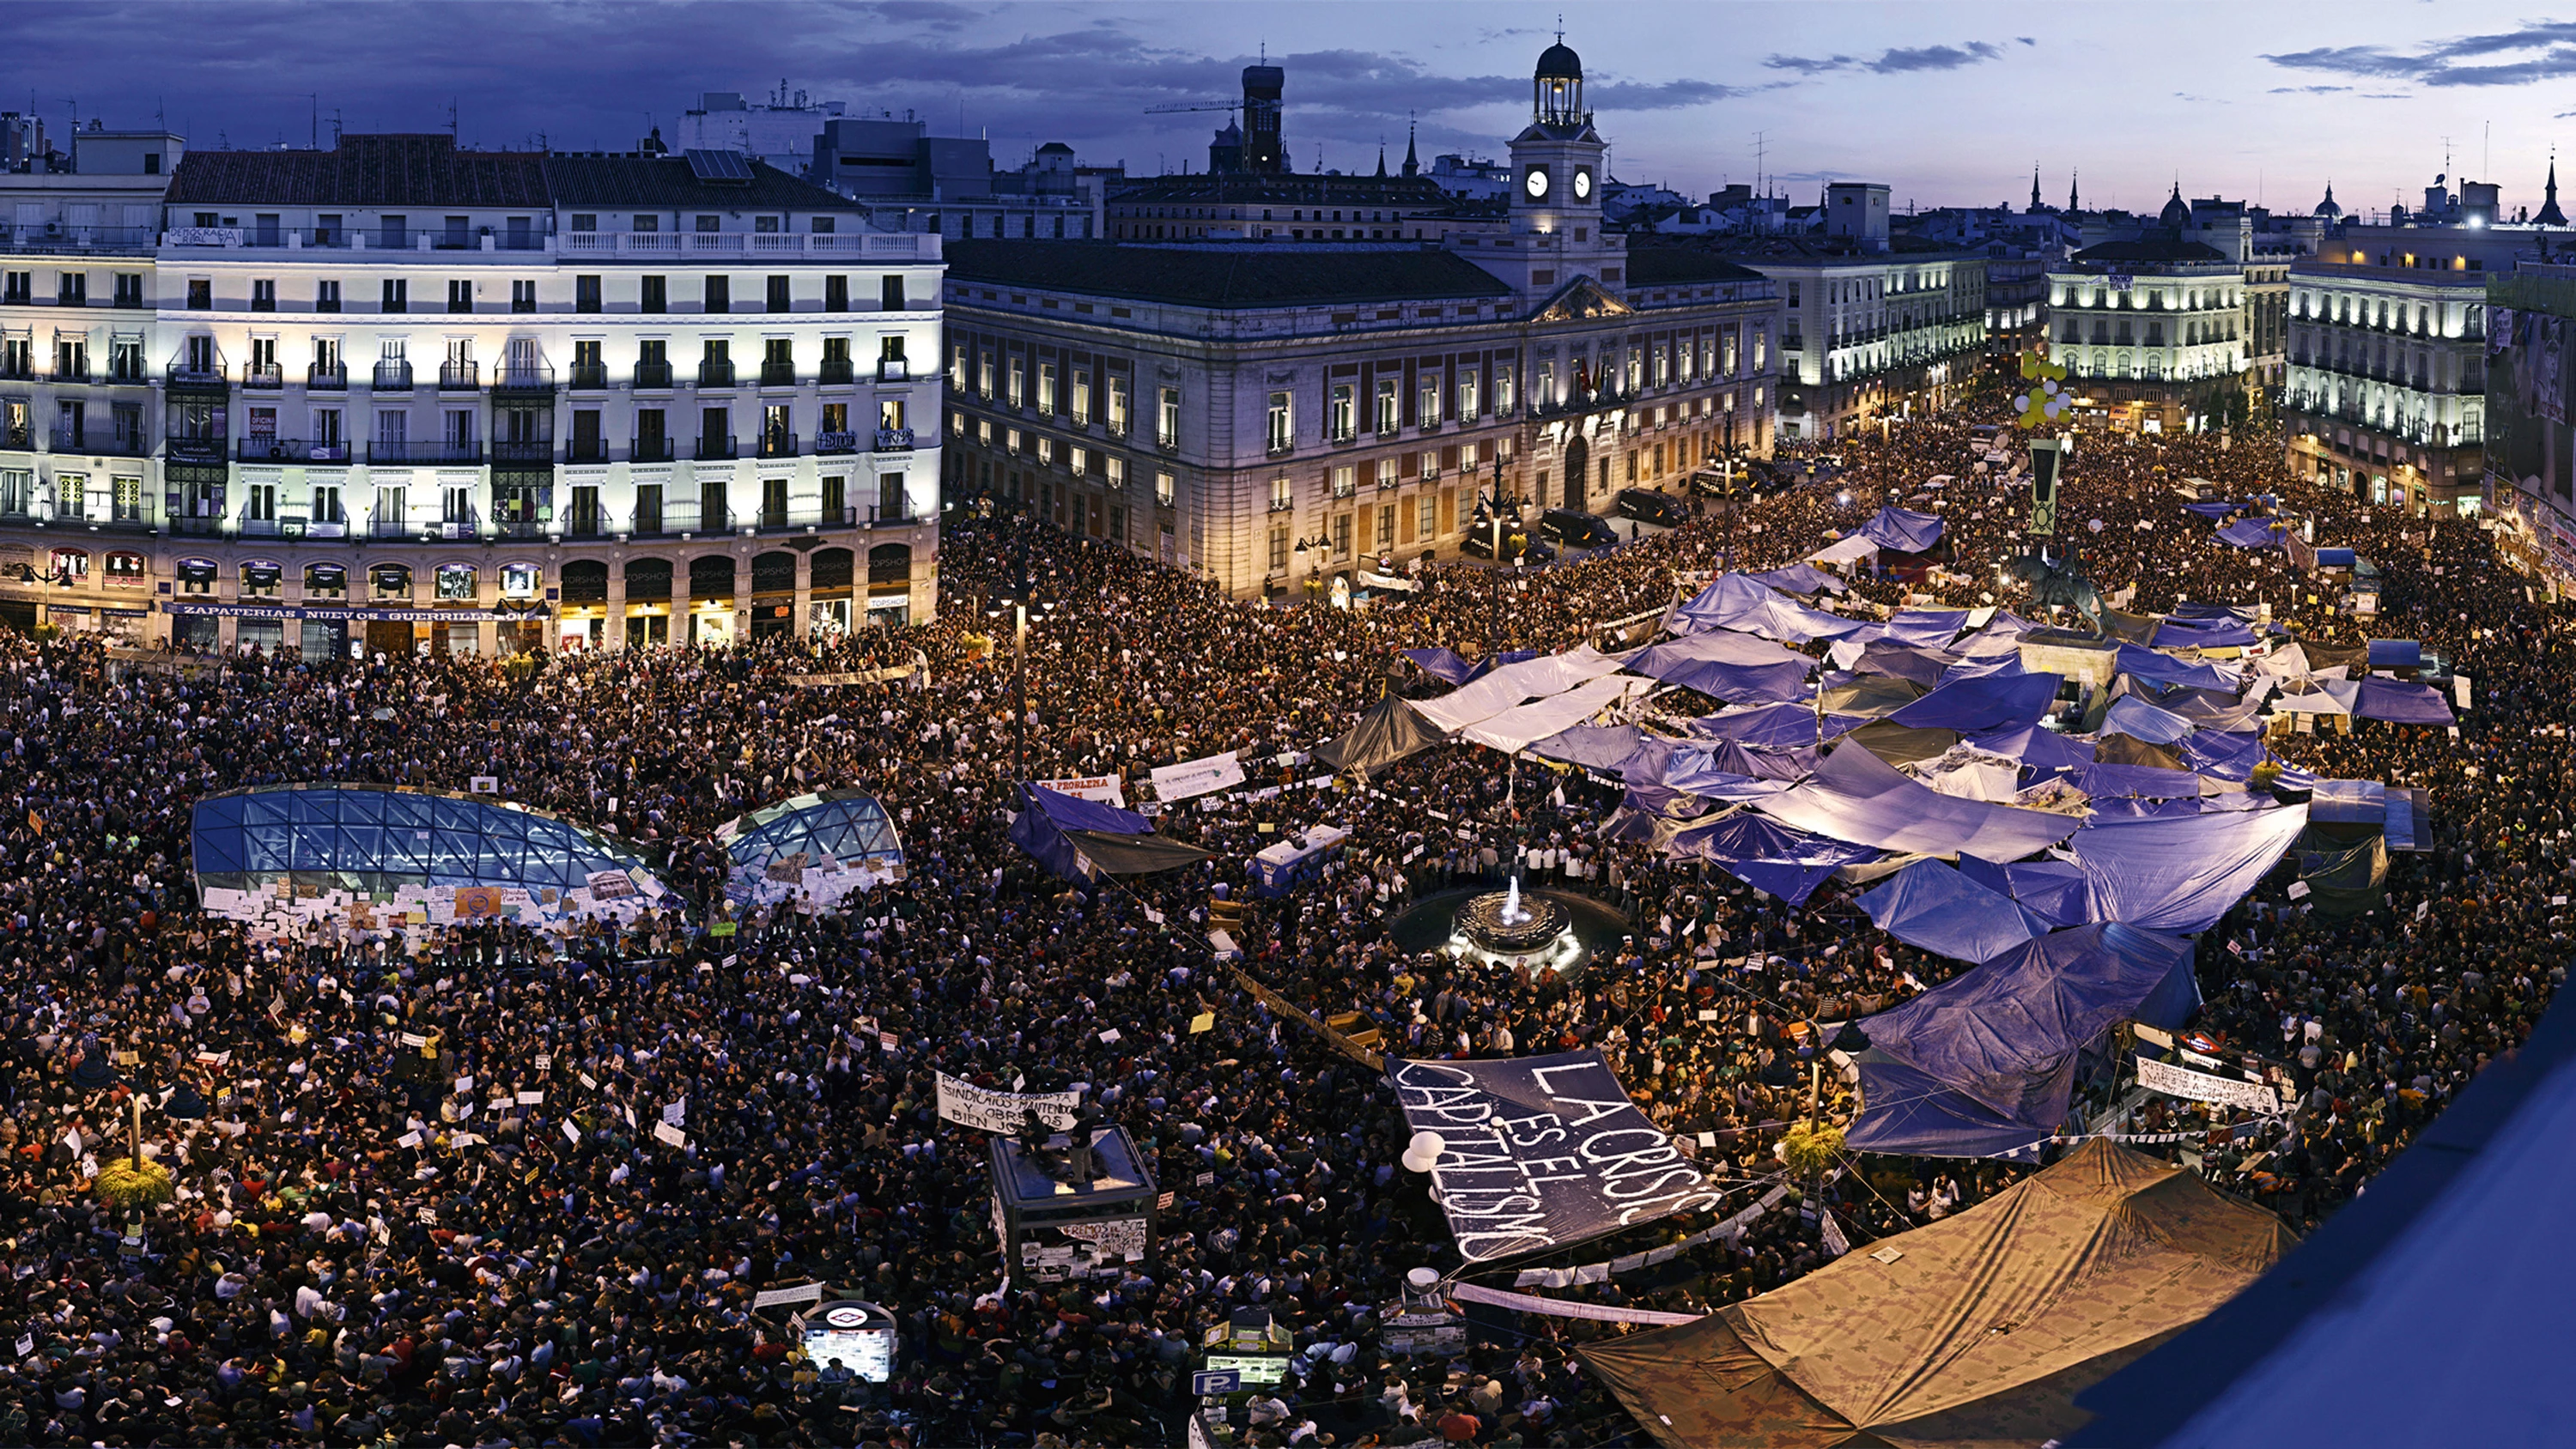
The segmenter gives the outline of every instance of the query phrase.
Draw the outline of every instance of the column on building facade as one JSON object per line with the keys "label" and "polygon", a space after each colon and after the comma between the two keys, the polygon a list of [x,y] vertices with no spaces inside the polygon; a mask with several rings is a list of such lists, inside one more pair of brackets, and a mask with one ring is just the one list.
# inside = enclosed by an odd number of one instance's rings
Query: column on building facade
{"label": "column on building facade", "polygon": [[812,549],[795,551],[794,595],[791,622],[793,636],[801,640],[809,637],[812,594]]}
{"label": "column on building facade", "polygon": [[671,581],[666,643],[672,646],[683,646],[691,642],[694,599],[691,590],[691,572],[686,557],[672,560]]}
{"label": "column on building facade", "polygon": [[608,559],[605,612],[600,643],[600,648],[613,650],[625,647],[627,636],[626,605],[626,591],[623,550],[611,552]]}

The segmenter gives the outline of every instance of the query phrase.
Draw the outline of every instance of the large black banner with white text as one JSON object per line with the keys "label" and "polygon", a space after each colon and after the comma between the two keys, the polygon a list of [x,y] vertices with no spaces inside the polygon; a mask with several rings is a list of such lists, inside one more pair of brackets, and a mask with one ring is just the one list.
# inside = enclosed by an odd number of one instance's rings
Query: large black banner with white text
{"label": "large black banner with white text", "polygon": [[1492,1061],[1396,1061],[1389,1064],[1407,1122],[1415,1132],[1437,1132],[1445,1143],[1432,1168],[1433,1187],[1463,1255],[1471,1263],[1483,1263],[1583,1241],[1631,1225],[1717,1204],[1721,1193],[1633,1103],[1598,1051]]}

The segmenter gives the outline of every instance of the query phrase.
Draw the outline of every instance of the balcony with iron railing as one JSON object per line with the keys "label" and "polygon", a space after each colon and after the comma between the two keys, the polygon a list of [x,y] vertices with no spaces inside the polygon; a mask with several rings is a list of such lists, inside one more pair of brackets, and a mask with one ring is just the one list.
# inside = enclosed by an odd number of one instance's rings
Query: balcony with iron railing
{"label": "balcony with iron railing", "polygon": [[34,431],[29,424],[19,423],[0,427],[0,449],[21,451],[32,450]]}
{"label": "balcony with iron railing", "polygon": [[345,464],[351,460],[351,445],[345,440],[312,440],[253,436],[239,439],[236,448],[236,457],[242,462],[312,462]]}
{"label": "balcony with iron railing", "polygon": [[567,440],[565,446],[565,460],[570,463],[605,463],[611,460],[606,440],[599,438],[586,438],[577,436]]}
{"label": "balcony with iron railing", "polygon": [[570,368],[569,385],[571,389],[581,391],[605,390],[608,386],[607,371],[604,364],[575,362]]}
{"label": "balcony with iron railing", "polygon": [[23,253],[83,252],[123,255],[147,255],[155,250],[161,237],[157,226],[115,227],[75,224],[60,220],[0,223],[0,252]]}
{"label": "balcony with iron railing", "polygon": [[478,442],[437,440],[376,440],[367,444],[368,462],[376,464],[479,464],[482,459],[482,448]]}
{"label": "balcony with iron railing", "polygon": [[173,433],[165,437],[163,447],[165,457],[174,460],[201,462],[222,462],[226,456],[228,437],[221,433],[199,434]]}
{"label": "balcony with iron railing", "polygon": [[[810,256],[896,260],[937,261],[941,254],[941,239],[936,233],[836,232],[832,233],[644,232],[566,232],[552,238],[560,255],[583,257],[630,257],[642,262],[693,257]],[[910,299],[906,310],[932,310],[939,305],[936,295]]]}
{"label": "balcony with iron railing", "polygon": [[728,532],[731,526],[731,512],[720,505],[711,508],[694,499],[651,505],[639,504],[632,514],[628,532],[634,537],[664,537],[688,534]]}
{"label": "balcony with iron railing", "polygon": [[814,452],[819,455],[834,455],[853,454],[858,451],[858,433],[851,431],[818,431],[814,436]]}
{"label": "balcony with iron railing", "polygon": [[540,362],[504,362],[496,372],[493,381],[494,390],[502,392],[551,393],[555,386],[555,373],[551,364]]}
{"label": "balcony with iron railing", "polygon": [[735,365],[729,361],[705,361],[700,364],[697,375],[697,386],[703,389],[716,389],[731,388],[736,385]]}
{"label": "balcony with iron railing", "polygon": [[166,365],[165,380],[168,387],[197,392],[229,393],[230,383],[220,351],[208,350],[193,354],[185,354]]}
{"label": "balcony with iron railing", "polygon": [[307,388],[312,391],[344,391],[347,386],[347,374],[345,365],[316,363],[308,365]]}
{"label": "balcony with iron railing", "polygon": [[241,369],[241,384],[245,389],[274,390],[282,388],[283,374],[281,366],[274,363],[244,363]]}
{"label": "balcony with iron railing", "polygon": [[793,362],[764,361],[761,365],[760,385],[765,388],[782,388],[795,386],[797,378]]}
{"label": "balcony with iron railing", "polygon": [[496,466],[509,465],[522,467],[539,466],[551,466],[554,461],[554,446],[551,439],[524,439],[518,440],[494,439],[490,446],[492,463]]}
{"label": "balcony with iron railing", "polygon": [[630,449],[630,461],[636,463],[668,463],[674,459],[673,440],[667,436],[642,436],[632,439]]}
{"label": "balcony with iron railing", "polygon": [[730,435],[718,436],[709,435],[698,438],[693,454],[694,459],[702,461],[727,460],[737,457],[736,439]]}
{"label": "balcony with iron railing", "polygon": [[854,384],[855,371],[853,362],[847,357],[826,357],[820,365],[818,383],[825,386]]}
{"label": "balcony with iron railing", "polygon": [[915,433],[910,427],[898,428],[881,427],[875,430],[873,441],[873,451],[881,453],[912,451],[915,446]]}
{"label": "balcony with iron railing", "polygon": [[481,385],[479,362],[472,360],[447,360],[440,365],[439,388],[443,391],[477,391]]}
{"label": "balcony with iron railing", "polygon": [[880,358],[877,365],[877,380],[881,382],[910,381],[908,360],[903,358]]}
{"label": "balcony with iron railing", "polygon": [[757,436],[757,456],[763,458],[785,458],[797,456],[797,434],[786,431],[765,431]]}
{"label": "balcony with iron railing", "polygon": [[673,369],[667,361],[659,362],[639,362],[635,367],[633,387],[643,390],[667,390],[673,387]]}
{"label": "balcony with iron railing", "polygon": [[373,389],[380,391],[408,391],[415,387],[414,374],[410,362],[400,359],[379,360],[373,367]]}

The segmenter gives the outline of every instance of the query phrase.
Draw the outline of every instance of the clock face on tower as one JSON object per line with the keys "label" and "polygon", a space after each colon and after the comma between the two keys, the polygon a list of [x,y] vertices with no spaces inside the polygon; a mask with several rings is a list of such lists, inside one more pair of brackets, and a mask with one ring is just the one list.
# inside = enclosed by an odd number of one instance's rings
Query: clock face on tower
{"label": "clock face on tower", "polygon": [[1592,176],[1587,168],[1576,168],[1572,180],[1573,196],[1578,200],[1588,200],[1592,191]]}
{"label": "clock face on tower", "polygon": [[1549,191],[1550,179],[1546,169],[1541,166],[1532,166],[1527,172],[1524,179],[1524,187],[1526,195],[1533,200],[1544,198]]}

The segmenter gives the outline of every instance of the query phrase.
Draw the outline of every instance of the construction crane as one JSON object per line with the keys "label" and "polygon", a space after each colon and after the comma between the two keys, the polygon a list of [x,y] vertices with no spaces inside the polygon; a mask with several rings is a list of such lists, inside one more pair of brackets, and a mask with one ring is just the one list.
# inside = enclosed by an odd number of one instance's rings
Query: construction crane
{"label": "construction crane", "polygon": [[1145,108],[1143,114],[1163,114],[1222,111],[1229,113],[1230,117],[1242,108],[1243,102],[1240,98],[1218,101],[1162,104]]}

